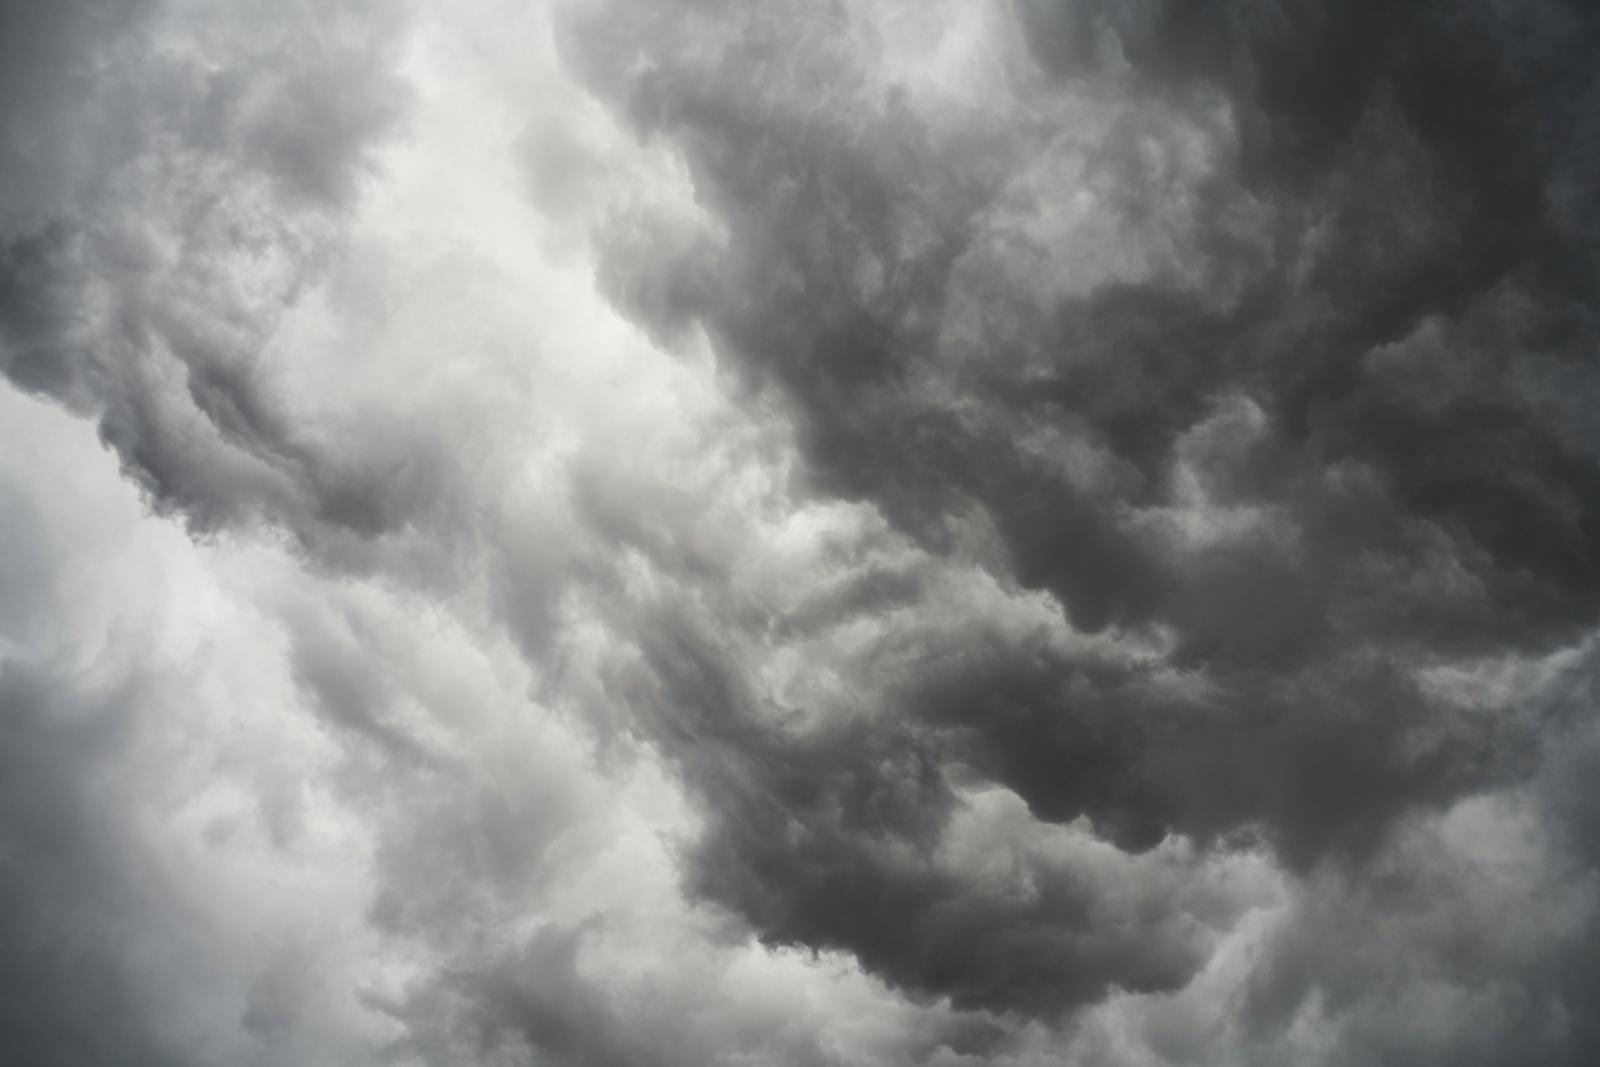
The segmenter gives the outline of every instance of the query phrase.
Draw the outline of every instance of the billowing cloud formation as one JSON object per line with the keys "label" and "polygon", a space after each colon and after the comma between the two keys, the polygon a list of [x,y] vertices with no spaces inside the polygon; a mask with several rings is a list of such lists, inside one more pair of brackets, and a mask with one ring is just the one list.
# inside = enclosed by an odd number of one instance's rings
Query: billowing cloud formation
{"label": "billowing cloud formation", "polygon": [[[1364,870],[1408,821],[1529,776],[1541,738],[1567,713],[1514,698],[1462,700],[1430,679],[1495,655],[1563,649],[1594,625],[1599,466],[1581,414],[1594,387],[1590,232],[1572,223],[1588,119],[1592,22],[1563,4],[1393,11],[1389,5],[1018,5],[1006,12],[914,15],[893,5],[800,12],[786,5],[637,5],[580,11],[566,38],[579,69],[640,130],[678,145],[712,221],[701,240],[650,258],[627,244],[610,261],[616,298],[662,336],[696,322],[728,360],[790,404],[821,487],[876,504],[898,530],[943,559],[975,555],[996,579],[1050,595],[1074,628],[1144,652],[1109,658],[1001,631],[971,615],[927,643],[914,667],[873,702],[880,720],[819,751],[825,734],[737,742],[741,780],[812,837],[797,848],[734,802],[698,860],[699,886],[779,941],[847,947],[897,984],[993,1007],[1045,1012],[1121,989],[1178,988],[1200,965],[1164,928],[1182,909],[1168,902],[1148,922],[1084,920],[1129,939],[1110,951],[1052,942],[1052,921],[1072,927],[1072,905],[1041,890],[1042,916],[967,910],[980,895],[957,891],[951,907],[937,877],[903,875],[886,856],[940,839],[952,775],[1005,785],[1047,823],[1086,817],[1099,835],[1137,854],[1174,835],[1212,849],[1259,834],[1291,870]],[[663,701],[725,724],[760,698],[706,683],[705,653],[678,649],[657,671],[681,689]],[[867,827],[851,801],[864,793],[875,818]],[[1038,953],[1006,946],[1011,929]]]}
{"label": "billowing cloud formation", "polygon": [[1596,435],[1595,18],[1577,3],[1047,2],[652,3],[227,5],[0,2],[0,426],[0,980],[0,1045],[28,1063],[799,1064],[1584,1064],[1600,1053],[1596,825],[1600,450]]}

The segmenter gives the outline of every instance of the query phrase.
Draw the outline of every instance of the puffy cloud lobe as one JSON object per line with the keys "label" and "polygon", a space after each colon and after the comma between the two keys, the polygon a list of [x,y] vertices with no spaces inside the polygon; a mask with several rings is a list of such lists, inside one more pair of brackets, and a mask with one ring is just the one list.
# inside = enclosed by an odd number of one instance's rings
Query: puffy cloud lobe
{"label": "puffy cloud lobe", "polygon": [[282,313],[335,248],[337,227],[370,164],[370,147],[403,116],[407,87],[393,70],[402,9],[344,3],[314,18],[286,19],[269,5],[246,5],[223,13],[180,3],[125,5],[70,3],[34,13],[29,5],[8,5],[5,42],[10,80],[6,151],[15,199],[0,224],[0,328],[5,374],[23,388],[45,393],[99,417],[103,434],[158,505],[174,509],[202,529],[259,517],[283,523],[307,539],[378,534],[402,522],[403,498],[296,425],[262,363]]}
{"label": "puffy cloud lobe", "polygon": [[14,1054],[37,1063],[274,1063],[284,1056],[314,1063],[354,1060],[385,1037],[383,1020],[367,1016],[342,994],[377,978],[383,967],[350,911],[365,892],[360,864],[344,862],[359,837],[317,811],[314,783],[329,761],[328,747],[289,714],[289,687],[274,669],[275,634],[256,614],[226,596],[208,559],[177,531],[149,520],[88,428],[7,388],[1,401],[12,447],[0,465],[0,499],[6,500],[6,561],[0,580],[0,704],[3,708],[5,787],[0,836],[5,1041]]}

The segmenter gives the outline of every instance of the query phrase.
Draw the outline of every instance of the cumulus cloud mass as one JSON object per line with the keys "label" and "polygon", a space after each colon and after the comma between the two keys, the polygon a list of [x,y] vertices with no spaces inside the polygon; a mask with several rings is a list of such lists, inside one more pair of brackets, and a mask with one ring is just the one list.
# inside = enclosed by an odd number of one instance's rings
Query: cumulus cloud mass
{"label": "cumulus cloud mass", "polygon": [[1600,64],[1600,14],[1579,0],[729,0],[0,0],[0,1060],[37,1067],[733,1067],[1279,1067],[1586,1067],[1600,1054]]}

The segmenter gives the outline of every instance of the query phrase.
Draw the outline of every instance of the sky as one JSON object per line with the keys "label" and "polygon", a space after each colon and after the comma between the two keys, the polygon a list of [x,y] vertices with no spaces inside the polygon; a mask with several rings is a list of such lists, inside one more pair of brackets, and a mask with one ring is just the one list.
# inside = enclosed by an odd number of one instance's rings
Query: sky
{"label": "sky", "polygon": [[1600,11],[1567,0],[0,0],[0,1059],[40,1067],[1431,1067],[1584,1067],[1600,1057],[1600,210]]}

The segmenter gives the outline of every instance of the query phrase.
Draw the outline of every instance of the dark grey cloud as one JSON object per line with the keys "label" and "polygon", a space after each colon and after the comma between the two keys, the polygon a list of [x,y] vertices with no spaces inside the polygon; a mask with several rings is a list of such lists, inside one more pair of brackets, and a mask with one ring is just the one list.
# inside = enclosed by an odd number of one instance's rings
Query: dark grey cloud
{"label": "dark grey cloud", "polygon": [[655,699],[693,710],[700,717],[675,749],[685,754],[686,772],[722,816],[694,851],[690,888],[736,907],[773,943],[850,951],[867,967],[908,989],[946,994],[957,1009],[991,1008],[1051,1014],[1068,1005],[1097,1000],[1113,987],[1140,992],[1178,988],[1204,957],[1208,929],[1167,893],[1155,889],[1159,918],[1122,914],[1115,895],[1129,886],[1097,884],[1082,871],[1025,858],[1015,876],[1027,889],[987,886],[984,879],[945,869],[932,854],[953,803],[937,758],[914,733],[855,724],[809,734],[797,742],[768,738],[723,738],[714,724],[736,719],[737,707],[719,701],[715,681],[708,694],[677,676],[686,652],[674,648],[657,667],[674,687]]}
{"label": "dark grey cloud", "polygon": [[0,3],[0,578],[0,986],[0,1043],[37,1063],[794,1064],[1585,1064],[1595,1057],[1596,824],[1595,631],[1600,618],[1600,438],[1596,438],[1596,18],[1578,3],[1090,0],[590,3],[548,14],[516,3],[390,4]]}
{"label": "dark grey cloud", "polygon": [[0,925],[0,981],[7,992],[0,1027],[11,1055],[39,1064],[128,1062],[134,1064],[191,1062],[176,1041],[153,1025],[148,1004],[140,1001],[139,976],[111,946],[130,933],[119,926],[149,891],[119,858],[117,829],[104,823],[95,780],[105,751],[118,745],[119,717],[90,708],[71,718],[50,705],[61,700],[61,680],[8,663],[0,675],[0,710],[3,714],[4,822],[0,826],[0,903],[6,918]]}
{"label": "dark grey cloud", "polygon": [[[1197,975],[1207,953],[1165,932],[1174,910],[1110,928],[1070,889],[1007,911],[923,861],[947,832],[957,784],[1004,784],[1046,823],[1087,818],[1101,837],[1138,854],[1174,834],[1212,850],[1262,840],[1290,870],[1342,884],[1339,908],[1358,905],[1397,834],[1472,797],[1534,780],[1565,711],[1507,696],[1464,708],[1428,686],[1426,670],[1497,655],[1549,655],[1595,626],[1600,474],[1585,399],[1595,390],[1592,221],[1573,195],[1592,163],[1594,17],[1581,5],[1017,3],[989,23],[1004,69],[955,105],[898,72],[891,6],[601,5],[572,11],[563,41],[574,70],[642,135],[679,152],[710,221],[698,239],[643,248],[600,231],[601,277],[620,306],[667,341],[697,324],[754,396],[777,396],[794,415],[816,490],[872,504],[927,552],[962,559],[976,529],[993,532],[985,563],[1000,581],[1048,594],[1077,631],[1162,647],[1139,663],[989,633],[977,609],[886,685],[876,662],[855,676],[861,708],[849,727],[768,727],[773,708],[700,638],[644,639],[646,728],[705,797],[710,829],[691,859],[689,884],[776,942],[846,949],[899,987],[966,1005],[1049,1015],[1121,990],[1173,990]],[[1498,1020],[1474,1054],[1508,1063],[1540,1033],[1548,1056],[1583,1058],[1586,1030],[1541,1030],[1544,1011],[1578,1014],[1588,986],[1575,978]],[[1383,1062],[1460,1053],[1454,1040],[1356,1036],[1329,1062]],[[1415,888],[1399,893],[1396,915],[1421,905]]]}
{"label": "dark grey cloud", "polygon": [[1339,1037],[1325,1058],[1332,1063],[1585,1063],[1599,1047],[1592,1015],[1582,1007],[1593,997],[1597,976],[1586,948],[1596,921],[1592,840],[1560,797],[1571,799],[1569,769],[1592,758],[1593,721],[1573,723],[1575,709],[1587,720],[1595,696],[1592,647],[1551,666],[1534,701],[1554,703],[1545,764],[1519,787],[1460,805],[1440,822],[1410,826],[1359,870],[1326,872],[1313,881],[1283,933],[1262,958],[1239,1007],[1257,1043],[1256,1058],[1268,1063],[1311,1005]]}

